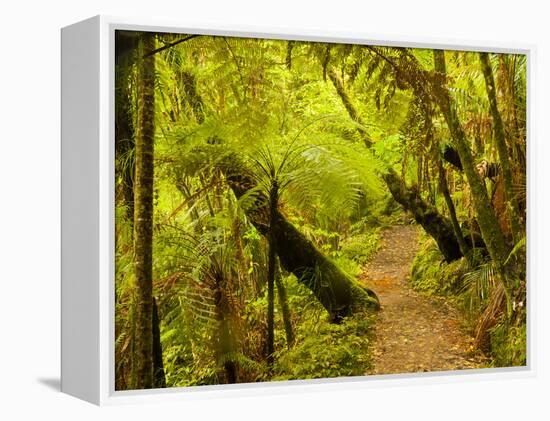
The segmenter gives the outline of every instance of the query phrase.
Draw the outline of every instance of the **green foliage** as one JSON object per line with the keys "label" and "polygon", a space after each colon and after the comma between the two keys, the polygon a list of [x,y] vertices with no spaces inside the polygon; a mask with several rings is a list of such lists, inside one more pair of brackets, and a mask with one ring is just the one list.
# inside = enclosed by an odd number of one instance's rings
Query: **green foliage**
{"label": "green foliage", "polygon": [[499,322],[495,327],[491,329],[490,334],[491,352],[494,359],[494,365],[498,367],[525,366],[527,362],[527,357],[526,353],[527,345],[527,333],[525,321],[525,313],[517,319],[520,321],[512,325],[503,318]]}
{"label": "green foliage", "polygon": [[463,292],[464,303],[470,312],[474,312],[483,307],[485,303],[489,300],[491,292],[495,289],[499,280],[494,266],[491,262],[484,258],[485,262],[480,264],[476,267],[464,274],[462,280],[464,294]]}
{"label": "green foliage", "polygon": [[347,319],[341,324],[332,324],[325,321],[320,321],[313,319],[307,319],[301,324],[297,333],[297,343],[290,351],[282,350],[277,354],[273,380],[281,380],[323,378],[364,375],[370,366],[370,359],[367,351],[369,343],[370,328],[373,320],[368,316],[361,313],[351,318]]}
{"label": "green foliage", "polygon": [[370,232],[356,235],[350,237],[341,242],[340,256],[353,260],[358,264],[362,266],[366,264],[374,255],[379,248],[380,242],[380,236],[377,229]]}
{"label": "green foliage", "polygon": [[401,162],[403,154],[403,143],[400,134],[396,134],[381,139],[375,144],[374,148],[377,155],[382,161],[391,166],[395,165]]}
{"label": "green foliage", "polygon": [[414,289],[430,295],[436,294],[459,297],[464,302],[472,303],[472,296],[481,296],[485,301],[488,297],[488,289],[482,289],[486,283],[487,278],[482,279],[480,284],[476,275],[479,273],[484,274],[486,260],[480,254],[479,250],[471,252],[467,258],[461,258],[449,263],[446,263],[434,240],[423,235],[420,248],[413,261],[411,268],[411,275],[410,284]]}
{"label": "green foliage", "polygon": [[425,293],[432,294],[442,292],[445,288],[442,266],[445,265],[441,254],[434,240],[429,239],[422,244],[419,251],[414,258],[411,270],[411,277],[410,282],[412,287],[417,290]]}
{"label": "green foliage", "polygon": [[[438,113],[428,85],[434,76],[432,51],[396,48],[299,42],[289,42],[225,37],[197,36],[155,55],[155,148],[153,246],[153,293],[158,303],[164,366],[168,387],[228,383],[232,376],[227,367],[235,365],[238,382],[363,375],[369,367],[370,316],[358,313],[339,324],[328,323],[326,312],[309,289],[303,286],[293,275],[283,274],[296,341],[288,350],[281,310],[275,305],[275,364],[271,373],[266,364],[266,297],[268,221],[262,213],[274,179],[279,185],[278,211],[328,259],[349,276],[357,279],[380,246],[380,228],[402,222],[402,207],[391,197],[381,176],[392,170],[423,199],[441,210],[446,205],[437,190],[437,167],[442,143],[449,143],[447,125]],[[135,332],[134,266],[131,209],[122,188],[131,186],[135,152],[128,139],[117,139],[116,178],[115,358],[117,387],[128,388],[134,359],[132,341]],[[411,269],[411,285],[422,293],[447,295],[460,303],[470,319],[474,321],[487,306],[497,281],[491,260],[476,255],[445,263],[434,241],[425,236]],[[484,85],[476,53],[448,52],[448,86],[472,148],[478,156],[496,159]],[[508,130],[518,177],[518,197],[525,193],[522,163],[525,129],[526,62],[524,56],[494,55],[492,59],[503,117]],[[491,329],[491,345],[497,365],[518,364],[525,360],[525,323],[516,317],[513,322],[502,319]],[[117,68],[117,105],[126,100],[130,128],[137,120],[136,65],[125,59]],[[461,174],[449,170],[448,178],[459,221],[472,220],[471,193]],[[515,246],[509,258],[518,279],[524,279],[524,239]],[[246,179],[234,182],[246,191],[239,196],[228,182],[228,162]],[[181,35],[157,34],[157,46],[180,39]],[[330,78],[336,73],[349,99],[345,102]],[[330,278],[332,269],[318,268],[320,280]]]}
{"label": "green foliage", "polygon": [[[506,314],[506,309],[494,308],[493,295],[497,290],[498,284],[502,282],[499,278],[491,261],[484,255],[472,253],[468,259],[463,258],[448,264],[444,262],[442,257],[434,242],[426,239],[414,259],[411,271],[411,285],[414,289],[430,295],[434,294],[443,295],[454,300],[462,310],[474,334],[480,320],[485,320],[497,317],[489,331],[489,347],[493,365],[498,367],[519,366],[526,365],[526,334],[525,311],[524,307],[517,306],[510,319]],[[522,239],[509,255],[513,256],[522,248],[523,240]]]}

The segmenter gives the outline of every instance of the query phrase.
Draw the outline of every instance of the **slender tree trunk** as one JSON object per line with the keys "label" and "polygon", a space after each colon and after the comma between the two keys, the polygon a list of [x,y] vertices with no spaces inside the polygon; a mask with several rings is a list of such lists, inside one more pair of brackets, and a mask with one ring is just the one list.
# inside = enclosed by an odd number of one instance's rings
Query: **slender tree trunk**
{"label": "slender tree trunk", "polygon": [[120,185],[120,197],[122,202],[126,208],[126,216],[129,222],[133,227],[134,209],[134,169],[133,160],[131,156],[135,146],[134,139],[134,132],[132,122],[132,117],[129,106],[130,98],[127,80],[121,80],[122,76],[117,76],[117,97],[115,115],[115,153],[120,165],[120,172],[121,176]]}
{"label": "slender tree trunk", "polygon": [[420,153],[417,159],[417,186],[418,192],[422,192],[423,180],[423,176],[424,164],[422,156]]}
{"label": "slender tree trunk", "polygon": [[521,226],[519,217],[518,204],[513,191],[513,182],[510,159],[506,143],[504,126],[501,115],[498,109],[496,94],[496,89],[493,74],[488,54],[482,52],[480,55],[481,66],[483,71],[488,99],[494,127],[496,144],[499,155],[504,183],[505,192],[507,200],[507,208],[509,212],[513,240],[516,242],[521,231]]}
{"label": "slender tree trunk", "polygon": [[285,59],[287,69],[290,71],[292,67],[292,53],[294,46],[295,41],[294,41],[291,40],[287,42],[286,61]]}
{"label": "slender tree trunk", "polygon": [[152,329],[153,341],[153,362],[154,384],[154,388],[166,388],[166,383],[165,374],[162,355],[162,348],[160,336],[160,319],[159,319],[157,303],[155,298],[153,298],[153,310],[152,321],[153,325]]}
{"label": "slender tree trunk", "polygon": [[[205,199],[209,213],[210,217],[213,218],[215,217],[214,207],[212,205],[208,191],[206,191],[205,195]],[[204,178],[201,173],[199,176],[201,187],[203,189],[205,188],[206,184]]]}
{"label": "slender tree trunk", "polygon": [[[138,89],[138,121],[136,137],[136,173],[135,196],[134,239],[134,260],[137,298],[136,317],[137,326],[135,344],[137,361],[135,365],[135,389],[145,389],[153,387],[153,306],[152,283],[153,198],[154,154],[154,121],[155,103],[154,84],[155,62],[154,56],[150,56],[141,60],[139,64]],[[155,42],[152,35],[147,34],[142,38],[141,49],[145,51],[154,50]]]}
{"label": "slender tree trunk", "polygon": [[363,141],[363,142],[368,149],[372,146],[372,142],[369,137],[364,127],[365,127],[364,123],[356,109],[340,77],[334,68],[331,68],[329,72],[329,77],[339,96],[351,119],[357,124],[356,129]]}
{"label": "slender tree trunk", "polygon": [[218,335],[217,339],[219,358],[223,359],[223,369],[227,383],[232,384],[237,382],[237,367],[233,356],[236,348],[235,343],[232,314],[228,298],[229,293],[227,280],[218,276],[216,280],[214,292],[214,297],[216,312],[216,316],[218,323]]}
{"label": "slender tree trunk", "polygon": [[270,198],[269,202],[270,210],[269,231],[268,238],[269,247],[268,264],[268,277],[267,281],[268,289],[268,313],[267,322],[268,326],[267,339],[267,360],[269,369],[271,370],[273,364],[274,342],[274,290],[276,262],[276,250],[275,231],[276,227],[274,222],[277,216],[278,198],[278,185],[276,180],[273,180],[270,190]]}
{"label": "slender tree trunk", "polygon": [[507,255],[507,245],[490,202],[484,182],[479,176],[475,168],[474,161],[465,135],[458,118],[454,105],[451,100],[450,95],[445,85],[446,75],[445,59],[443,50],[434,50],[434,67],[440,80],[436,81],[434,85],[437,103],[443,114],[461,161],[464,171],[472,192],[473,203],[482,236],[492,259],[502,274],[502,267]]}
{"label": "slender tree trunk", "polygon": [[291,348],[294,343],[294,334],[291,319],[286,290],[282,280],[281,272],[280,268],[278,268],[275,279],[278,295],[278,299],[282,315],[287,343],[287,347]]}
{"label": "slender tree trunk", "polygon": [[115,68],[115,151],[116,157],[120,166],[119,171],[121,175],[120,186],[120,198],[126,209],[127,220],[133,225],[134,211],[134,160],[130,157],[135,147],[135,137],[133,123],[133,118],[130,105],[131,101],[130,85],[130,81],[132,73],[132,68],[135,62],[135,55],[137,44],[136,37],[130,35],[125,31],[115,31],[116,40],[115,45]]}
{"label": "slender tree trunk", "polygon": [[234,361],[233,360],[229,360],[224,362],[224,369],[226,377],[226,380],[228,384],[233,384],[237,383],[237,367]]}
{"label": "slender tree trunk", "polygon": [[460,248],[462,255],[468,256],[469,247],[466,243],[456,215],[456,210],[451,196],[449,191],[446,177],[444,168],[442,163],[440,159],[438,159],[438,163],[439,179],[440,189],[443,195],[448,208],[453,229],[456,238]]}
{"label": "slender tree trunk", "polygon": [[286,63],[286,67],[288,70],[292,70],[292,50],[294,49],[294,45],[295,41],[288,41],[286,45],[286,57],[285,61]]}
{"label": "slender tree trunk", "polygon": [[183,71],[181,74],[182,81],[184,89],[186,95],[186,99],[193,111],[195,118],[199,124],[203,123],[205,119],[202,97],[198,93],[196,83],[196,78],[192,73]]}

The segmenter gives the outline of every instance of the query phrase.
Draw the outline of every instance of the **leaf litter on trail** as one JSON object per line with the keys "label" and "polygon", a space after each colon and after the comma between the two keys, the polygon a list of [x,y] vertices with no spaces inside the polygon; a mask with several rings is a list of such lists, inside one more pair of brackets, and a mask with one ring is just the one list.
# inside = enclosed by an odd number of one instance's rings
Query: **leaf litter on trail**
{"label": "leaf litter on trail", "polygon": [[398,225],[385,230],[381,249],[363,272],[362,280],[379,295],[382,307],[375,325],[372,349],[373,363],[371,370],[367,374],[388,374],[439,371],[479,368],[485,366],[486,360],[482,355],[473,354],[472,338],[460,329],[460,315],[449,303],[420,295],[408,287],[407,282],[410,266],[418,247],[418,229],[411,225]]}

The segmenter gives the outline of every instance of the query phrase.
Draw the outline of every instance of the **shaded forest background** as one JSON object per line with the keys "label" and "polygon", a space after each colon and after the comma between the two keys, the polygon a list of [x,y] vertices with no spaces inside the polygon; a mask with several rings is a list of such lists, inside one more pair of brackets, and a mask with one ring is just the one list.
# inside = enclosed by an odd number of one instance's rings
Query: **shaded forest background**
{"label": "shaded forest background", "polygon": [[475,351],[488,354],[494,367],[526,364],[525,295],[526,57],[517,55],[168,34],[117,32],[116,39],[116,357],[116,390],[359,375],[365,374],[370,365],[370,331],[380,305],[376,293],[356,279],[380,246],[380,232],[386,227],[410,221],[423,228],[421,247],[411,267],[411,286],[425,293],[445,296],[463,311],[465,324],[475,337]]}

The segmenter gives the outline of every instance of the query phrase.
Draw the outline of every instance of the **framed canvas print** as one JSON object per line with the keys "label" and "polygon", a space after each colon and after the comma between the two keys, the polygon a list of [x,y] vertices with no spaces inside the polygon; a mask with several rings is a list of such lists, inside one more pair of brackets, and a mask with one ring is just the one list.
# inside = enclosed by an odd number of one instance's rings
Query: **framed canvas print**
{"label": "framed canvas print", "polygon": [[528,316],[530,283],[527,276],[527,198],[530,48],[502,46],[441,44],[343,34],[293,33],[225,27],[197,28],[172,24],[97,17],[62,29],[62,391],[96,403],[166,398],[184,399],[202,392],[216,394],[261,392],[272,386],[291,391],[373,379],[435,378],[432,374],[488,376],[530,369]]}

